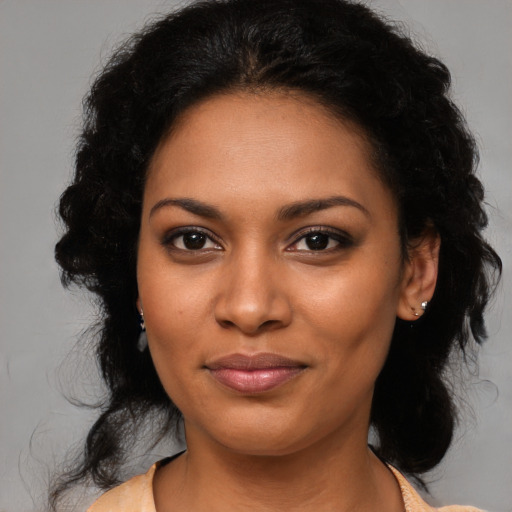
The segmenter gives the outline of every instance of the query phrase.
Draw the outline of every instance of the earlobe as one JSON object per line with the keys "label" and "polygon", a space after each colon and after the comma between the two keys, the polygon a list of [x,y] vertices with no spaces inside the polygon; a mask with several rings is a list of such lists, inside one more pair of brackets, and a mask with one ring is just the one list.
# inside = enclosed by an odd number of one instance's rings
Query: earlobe
{"label": "earlobe", "polygon": [[438,233],[434,228],[427,228],[421,237],[410,244],[408,252],[408,260],[406,261],[401,284],[401,291],[397,309],[397,316],[403,320],[410,321],[416,320],[423,315],[426,308],[434,293],[438,274],[439,257],[440,245],[441,241]]}

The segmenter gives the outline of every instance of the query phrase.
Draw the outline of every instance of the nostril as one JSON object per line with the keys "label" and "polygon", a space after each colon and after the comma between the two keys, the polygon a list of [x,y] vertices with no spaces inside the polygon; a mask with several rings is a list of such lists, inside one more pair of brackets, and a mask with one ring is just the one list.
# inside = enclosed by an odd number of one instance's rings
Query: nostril
{"label": "nostril", "polygon": [[261,330],[272,328],[279,325],[281,323],[277,320],[267,320],[260,325],[258,329]]}
{"label": "nostril", "polygon": [[279,326],[282,323],[278,320],[267,320],[260,324],[249,326],[251,325],[246,325],[240,326],[236,323],[232,321],[228,320],[221,320],[217,322],[220,326],[226,329],[238,328],[242,327],[242,330],[247,334],[256,334],[260,333],[264,331],[271,330]]}
{"label": "nostril", "polygon": [[227,328],[231,328],[235,326],[234,322],[227,320],[220,320],[218,322],[220,326],[227,329]]}

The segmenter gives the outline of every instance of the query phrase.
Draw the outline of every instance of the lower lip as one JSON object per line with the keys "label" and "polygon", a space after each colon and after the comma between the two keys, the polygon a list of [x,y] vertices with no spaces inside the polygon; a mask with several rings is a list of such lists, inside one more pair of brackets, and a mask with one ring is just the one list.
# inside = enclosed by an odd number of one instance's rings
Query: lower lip
{"label": "lower lip", "polygon": [[303,371],[304,367],[279,367],[274,368],[251,370],[243,370],[227,368],[222,368],[214,370],[210,369],[210,374],[220,383],[240,393],[251,394],[262,393],[276,388],[292,379]]}

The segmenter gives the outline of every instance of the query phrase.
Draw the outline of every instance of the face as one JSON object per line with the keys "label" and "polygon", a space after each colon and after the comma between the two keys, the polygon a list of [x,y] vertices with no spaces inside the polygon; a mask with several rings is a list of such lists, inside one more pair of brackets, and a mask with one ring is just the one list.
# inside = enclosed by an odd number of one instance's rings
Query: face
{"label": "face", "polygon": [[242,453],[277,455],[291,453],[331,437],[366,438],[374,383],[385,361],[397,313],[411,281],[410,263],[403,263],[398,232],[397,211],[392,195],[379,178],[369,158],[367,141],[355,128],[336,120],[308,98],[275,93],[270,95],[233,94],[215,97],[189,109],[157,150],[150,167],[144,197],[138,256],[139,305],[143,307],[150,351],[164,389],[184,415],[187,439],[200,439]]}

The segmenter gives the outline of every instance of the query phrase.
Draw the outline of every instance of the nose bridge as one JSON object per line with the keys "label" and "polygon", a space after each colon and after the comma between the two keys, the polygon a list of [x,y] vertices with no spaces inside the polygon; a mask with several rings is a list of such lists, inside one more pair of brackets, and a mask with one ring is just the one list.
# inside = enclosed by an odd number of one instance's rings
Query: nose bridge
{"label": "nose bridge", "polygon": [[263,329],[275,328],[287,325],[291,318],[291,309],[285,292],[280,283],[278,258],[265,248],[254,243],[248,244],[231,254],[225,266],[221,288],[215,307],[215,313],[217,321],[224,326],[236,327],[247,334],[253,334]]}

